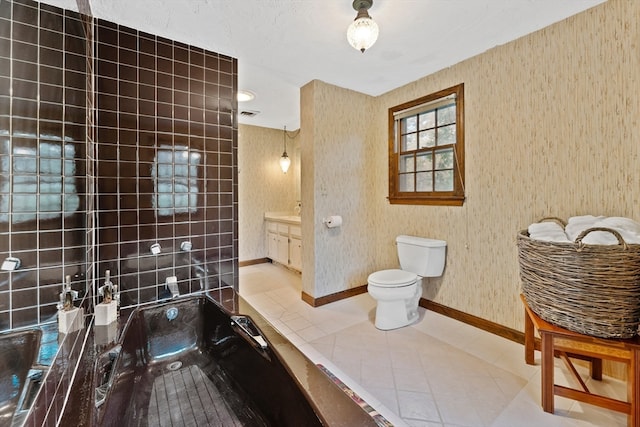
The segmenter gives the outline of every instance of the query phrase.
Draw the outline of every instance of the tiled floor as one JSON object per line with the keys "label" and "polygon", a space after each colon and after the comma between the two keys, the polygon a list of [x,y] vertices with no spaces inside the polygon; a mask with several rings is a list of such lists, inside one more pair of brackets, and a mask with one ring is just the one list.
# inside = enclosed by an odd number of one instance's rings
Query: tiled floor
{"label": "tiled floor", "polygon": [[[301,284],[300,276],[278,265],[260,264],[240,268],[240,294],[251,304],[277,329],[304,352],[314,362],[324,364],[345,383],[396,426],[445,427],[461,426],[478,427],[546,427],[627,426],[626,415],[562,398],[555,397],[556,414],[543,413],[540,404],[540,367],[525,365],[522,346],[452,319],[421,309],[421,318],[415,325],[391,331],[379,331],[372,324],[376,303],[367,293],[315,308],[300,300]],[[626,383],[606,377],[602,382],[586,381],[590,389],[622,399],[626,396]],[[561,361],[556,360],[556,382],[575,386]]]}

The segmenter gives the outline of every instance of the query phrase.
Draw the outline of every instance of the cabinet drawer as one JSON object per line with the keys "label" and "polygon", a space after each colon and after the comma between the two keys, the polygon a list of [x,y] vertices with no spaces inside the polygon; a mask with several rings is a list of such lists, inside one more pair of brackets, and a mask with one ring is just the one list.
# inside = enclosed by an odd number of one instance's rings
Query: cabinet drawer
{"label": "cabinet drawer", "polygon": [[267,222],[267,229],[268,231],[277,232],[277,223],[273,222]]}
{"label": "cabinet drawer", "polygon": [[285,224],[282,224],[278,223],[277,225],[277,229],[278,233],[284,234],[288,234],[289,232],[289,226]]}
{"label": "cabinet drawer", "polygon": [[291,235],[292,236],[301,237],[301,227],[299,226],[289,226],[289,231]]}

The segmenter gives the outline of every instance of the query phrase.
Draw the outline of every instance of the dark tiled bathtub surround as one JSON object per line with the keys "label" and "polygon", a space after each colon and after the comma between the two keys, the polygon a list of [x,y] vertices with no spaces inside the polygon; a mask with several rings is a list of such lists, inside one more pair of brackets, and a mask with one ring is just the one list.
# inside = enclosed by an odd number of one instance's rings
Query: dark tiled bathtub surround
{"label": "dark tiled bathtub surround", "polygon": [[[168,277],[176,276],[181,294],[237,284],[237,242],[237,184],[235,176],[237,130],[234,121],[237,64],[234,59],[97,19],[96,24],[97,139],[98,237],[99,275],[109,269],[121,287],[121,306],[126,307],[158,300],[168,295],[165,284]],[[152,253],[152,247],[159,248],[159,254]]]}
{"label": "dark tiled bathtub surround", "polygon": [[[163,296],[165,278],[176,276],[181,294],[225,286],[237,286],[237,129],[234,121],[237,60],[96,19],[95,24],[94,61],[88,68],[82,22],[79,14],[25,0],[0,3],[0,168],[0,258],[19,257],[23,265],[16,272],[0,272],[0,331],[42,322],[55,317],[60,287],[66,275],[71,275],[76,290],[85,290],[88,265],[87,251],[96,247],[98,283],[108,269],[121,288],[123,307],[154,301]],[[87,70],[95,67],[95,113],[87,108]],[[87,118],[95,120],[95,128],[87,129]],[[152,254],[152,245],[160,246],[160,253]],[[91,227],[95,227],[95,245],[91,238]]]}
{"label": "dark tiled bathtub surround", "polygon": [[[237,60],[187,45],[28,0],[0,1],[0,8],[0,262],[10,256],[21,258],[21,268],[13,272],[0,271],[0,332],[55,320],[57,299],[66,274],[72,277],[73,288],[85,297],[85,312],[92,313],[93,287],[102,284],[107,269],[121,289],[123,307],[134,307],[166,296],[165,279],[175,276],[181,294],[227,287],[237,288],[237,127],[235,123]],[[26,425],[54,425],[61,416],[81,352],[90,353],[84,332],[60,336],[60,350]],[[153,254],[150,248],[158,244],[161,252]]]}

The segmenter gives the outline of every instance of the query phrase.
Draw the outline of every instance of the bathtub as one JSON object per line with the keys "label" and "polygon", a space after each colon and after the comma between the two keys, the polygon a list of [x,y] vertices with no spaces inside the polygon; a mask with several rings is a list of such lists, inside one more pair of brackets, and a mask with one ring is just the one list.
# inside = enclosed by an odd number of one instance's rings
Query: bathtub
{"label": "bathtub", "polygon": [[240,303],[241,313],[230,313],[208,295],[201,296],[180,298],[163,304],[139,308],[132,312],[116,345],[97,355],[94,377],[95,391],[94,424],[101,426],[151,426],[160,425],[313,427],[318,426],[377,426],[372,418],[287,340],[280,335],[246,303]]}
{"label": "bathtub", "polygon": [[22,426],[26,419],[59,348],[58,341],[58,328],[56,323],[48,323],[28,328],[0,333],[0,427],[9,426]]}
{"label": "bathtub", "polygon": [[29,392],[31,382],[30,376],[37,359],[41,335],[41,330],[35,329],[4,333],[0,334],[0,426],[20,425],[19,419],[23,418],[29,406],[24,400],[32,400],[24,397],[31,395],[35,389]]}

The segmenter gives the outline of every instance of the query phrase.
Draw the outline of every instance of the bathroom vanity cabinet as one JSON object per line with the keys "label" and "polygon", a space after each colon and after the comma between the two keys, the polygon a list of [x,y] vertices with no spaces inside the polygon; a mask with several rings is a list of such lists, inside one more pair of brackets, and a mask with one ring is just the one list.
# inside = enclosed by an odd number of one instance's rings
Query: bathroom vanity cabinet
{"label": "bathroom vanity cabinet", "polygon": [[287,215],[283,216],[265,216],[266,227],[267,257],[273,261],[298,271],[302,272],[302,250],[301,229],[299,217]]}
{"label": "bathroom vanity cabinet", "polygon": [[301,230],[301,226],[290,226],[289,229],[290,236],[289,239],[289,265],[290,267],[299,271],[302,271],[302,249]]}

